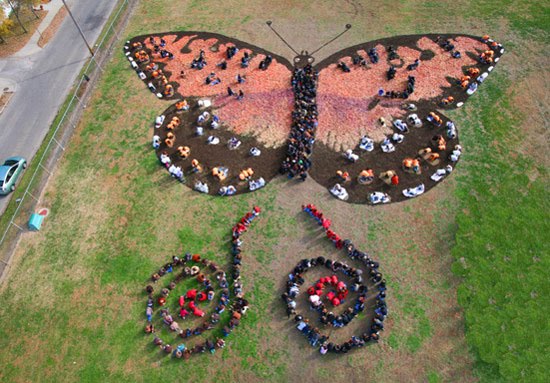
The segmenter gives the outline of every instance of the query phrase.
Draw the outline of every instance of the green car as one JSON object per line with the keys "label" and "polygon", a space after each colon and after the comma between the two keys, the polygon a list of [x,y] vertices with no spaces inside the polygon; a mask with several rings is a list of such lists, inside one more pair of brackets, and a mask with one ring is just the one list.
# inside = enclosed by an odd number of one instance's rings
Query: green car
{"label": "green car", "polygon": [[17,180],[27,165],[27,163],[25,159],[21,157],[11,157],[6,159],[4,163],[0,168],[0,195],[6,195],[15,190],[15,185]]}

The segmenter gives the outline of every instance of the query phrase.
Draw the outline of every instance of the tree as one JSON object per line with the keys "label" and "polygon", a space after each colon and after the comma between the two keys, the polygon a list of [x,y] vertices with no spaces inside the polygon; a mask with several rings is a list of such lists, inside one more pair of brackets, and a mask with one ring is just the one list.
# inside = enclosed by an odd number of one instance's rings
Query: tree
{"label": "tree", "polygon": [[[14,4],[13,0],[7,0],[7,1],[11,8],[18,22],[25,33],[27,33],[28,32],[21,21],[19,17],[19,11],[18,13],[19,6],[16,8],[14,5]],[[17,5],[18,5],[18,3],[14,3]]]}
{"label": "tree", "polygon": [[24,6],[30,9],[34,16],[38,19],[39,17],[36,13],[34,7],[37,3],[37,1],[35,0],[20,0],[14,1],[16,0],[10,0],[13,2],[18,4],[16,5],[18,9],[18,10]]}
{"label": "tree", "polygon": [[5,38],[10,32],[14,25],[14,23],[11,19],[7,18],[6,17],[0,25],[0,41],[5,44]]}

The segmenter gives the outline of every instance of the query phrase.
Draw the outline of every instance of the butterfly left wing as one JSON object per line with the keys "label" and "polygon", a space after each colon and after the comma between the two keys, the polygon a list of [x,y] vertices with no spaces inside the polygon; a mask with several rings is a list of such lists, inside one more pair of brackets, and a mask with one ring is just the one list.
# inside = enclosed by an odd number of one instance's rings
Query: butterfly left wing
{"label": "butterfly left wing", "polygon": [[[344,187],[333,190],[334,196],[352,203],[380,203],[400,201],[421,194],[434,186],[452,170],[461,153],[456,126],[437,109],[461,106],[485,79],[503,52],[503,48],[490,40],[460,35],[427,35],[394,37],[358,45],[339,52],[320,62],[316,67],[319,72],[317,95],[319,119],[310,173],[313,179],[331,190],[337,183]],[[483,60],[490,56],[490,63]]]}
{"label": "butterfly left wing", "polygon": [[[293,97],[289,86],[292,66],[286,59],[244,42],[216,34],[200,32],[170,32],[136,37],[127,42],[125,49],[127,55],[138,75],[158,98],[176,102],[162,114],[163,120],[158,123],[154,133],[158,141],[157,154],[168,156],[171,164],[185,172],[186,184],[201,191],[216,195],[223,189],[227,195],[253,190],[251,180],[257,188],[277,175],[285,152],[284,144],[289,133]],[[224,168],[229,170],[227,176],[218,176]],[[268,57],[270,61],[264,69],[260,67]],[[256,148],[259,156],[251,155],[251,148]],[[215,137],[217,145],[206,139],[210,136]],[[243,178],[244,172],[248,174],[251,168],[254,173]],[[174,137],[173,142],[168,138],[171,133]],[[192,166],[192,160],[196,160],[197,166]]]}

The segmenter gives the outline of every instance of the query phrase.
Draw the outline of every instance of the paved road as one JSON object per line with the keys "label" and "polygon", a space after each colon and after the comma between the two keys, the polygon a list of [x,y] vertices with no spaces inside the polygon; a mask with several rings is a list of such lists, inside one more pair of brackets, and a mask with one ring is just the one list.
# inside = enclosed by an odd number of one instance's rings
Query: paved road
{"label": "paved road", "polygon": [[[53,39],[41,50],[27,57],[11,57],[0,61],[0,77],[14,80],[16,84],[16,91],[5,110],[0,116],[0,161],[9,156],[20,155],[32,159],[45,136],[59,108],[68,95],[70,88],[90,54],[70,17],[67,16]],[[95,42],[115,5],[116,0],[75,0],[68,3],[88,42]],[[0,214],[4,213],[9,197],[0,197]]]}

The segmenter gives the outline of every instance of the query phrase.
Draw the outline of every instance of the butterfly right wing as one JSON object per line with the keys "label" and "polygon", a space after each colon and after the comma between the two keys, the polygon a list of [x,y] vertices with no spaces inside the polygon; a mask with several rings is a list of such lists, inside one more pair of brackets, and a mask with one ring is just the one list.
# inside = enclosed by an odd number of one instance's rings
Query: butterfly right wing
{"label": "butterfly right wing", "polygon": [[[141,36],[132,39],[126,43],[126,53],[138,75],[158,98],[177,101],[162,114],[154,133],[159,142],[156,154],[170,157],[170,164],[182,168],[189,187],[195,188],[199,184],[199,190],[211,194],[218,194],[223,188],[231,194],[252,190],[250,181],[254,181],[254,187],[262,186],[277,174],[285,153],[285,145],[290,125],[293,97],[290,87],[291,65],[286,59],[246,43],[220,35],[200,32],[184,32]],[[212,172],[221,169],[228,169],[227,177],[223,179]],[[258,67],[269,55],[271,62],[264,71]],[[230,151],[228,142],[233,139],[241,144]],[[243,68],[242,61],[245,53],[249,56],[248,65]],[[232,58],[228,58],[228,49],[239,49]],[[214,136],[219,143],[206,142],[209,136]],[[170,133],[175,136],[174,142],[166,141]],[[248,174],[250,168],[254,174],[243,178],[243,171]],[[199,120],[206,111],[209,117],[204,121]],[[192,166],[193,159],[197,162],[198,166]],[[239,91],[243,91],[243,97],[239,97]],[[196,133],[202,127],[202,135]],[[239,83],[238,76],[245,80]],[[254,147],[254,152],[257,156],[250,154]]]}
{"label": "butterfly right wing", "polygon": [[[352,203],[376,203],[403,200],[422,193],[433,187],[451,171],[460,156],[457,127],[437,110],[461,106],[471,93],[469,88],[478,86],[492,69],[491,64],[480,62],[479,56],[488,50],[491,43],[472,36],[450,35],[443,37],[435,35],[401,36],[374,41],[348,48],[329,57],[316,66],[319,70],[317,101],[319,109],[319,123],[310,174],[317,182],[331,190],[338,182],[346,191],[339,193],[337,189],[333,194]],[[472,68],[478,71],[477,77],[471,76],[463,88],[460,83]],[[404,161],[415,161],[417,172],[405,171]],[[503,51],[499,48],[493,50],[493,63],[498,60]],[[344,152],[350,151],[355,162],[344,158]],[[409,104],[415,104],[415,111],[403,107]],[[394,134],[403,135],[395,138],[404,142],[392,142]],[[348,181],[337,175],[337,170],[348,177]],[[454,46],[449,50],[443,47],[448,42]],[[451,52],[460,51],[460,57],[453,57]],[[390,66],[394,66],[393,78],[390,78]],[[427,120],[437,118],[437,124]],[[388,139],[389,145],[380,145]],[[398,185],[391,183],[392,178]]]}

